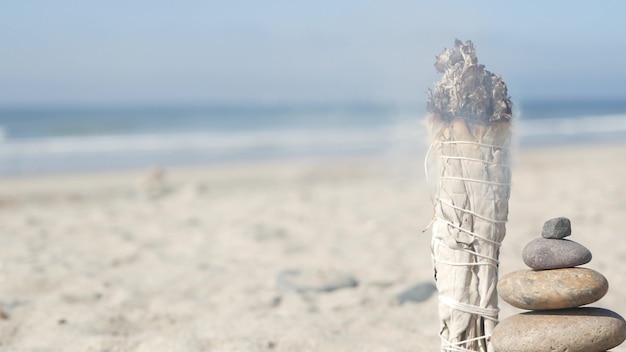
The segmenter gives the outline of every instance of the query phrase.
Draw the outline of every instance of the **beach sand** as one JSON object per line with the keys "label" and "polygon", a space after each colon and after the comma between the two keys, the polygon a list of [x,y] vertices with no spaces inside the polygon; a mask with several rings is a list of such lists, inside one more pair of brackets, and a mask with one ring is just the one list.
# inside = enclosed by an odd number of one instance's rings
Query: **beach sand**
{"label": "beach sand", "polygon": [[[4,179],[0,183],[0,351],[435,351],[439,350],[437,296],[425,294],[421,302],[397,303],[396,295],[416,284],[431,285],[430,231],[422,232],[432,218],[432,207],[421,158],[409,159],[380,157],[343,160],[281,161],[195,168]],[[516,154],[507,234],[501,252],[501,274],[524,268],[520,252],[525,244],[540,235],[544,220],[564,215],[572,220],[572,238],[589,248],[595,257],[586,266],[605,274],[610,284],[608,295],[592,306],[606,307],[626,316],[626,241],[622,240],[626,215],[626,145],[582,145],[523,149]],[[358,279],[358,286],[329,292],[299,293],[277,288],[277,276],[285,270],[344,272]],[[520,312],[501,300],[501,318]]]}

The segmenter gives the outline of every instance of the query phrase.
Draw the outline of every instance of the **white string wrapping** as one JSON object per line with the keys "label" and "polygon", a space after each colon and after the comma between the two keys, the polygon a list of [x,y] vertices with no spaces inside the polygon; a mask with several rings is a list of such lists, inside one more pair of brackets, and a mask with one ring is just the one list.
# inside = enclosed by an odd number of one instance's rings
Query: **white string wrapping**
{"label": "white string wrapping", "polygon": [[[458,182],[464,185],[471,194],[472,183],[500,189],[510,187],[510,168],[508,162],[508,147],[504,145],[495,145],[471,141],[434,141],[428,149],[425,160],[426,177],[429,183],[432,170],[428,168],[433,163],[436,167],[435,174],[438,182],[433,198],[435,205],[435,215],[432,223],[433,235],[431,246],[431,255],[436,267],[441,271],[442,266],[472,268],[487,265],[497,272],[499,247],[503,236],[496,236],[492,233],[484,234],[473,231],[459,222],[454,222],[444,215],[451,213],[461,214],[492,224],[491,229],[504,225],[507,221],[508,210],[505,214],[482,214],[474,207],[476,202],[470,206],[459,206],[453,203],[451,195],[441,195],[448,187],[445,182]],[[498,321],[497,297],[489,299],[477,300],[482,301],[482,305],[462,302],[447,295],[440,290],[439,299],[441,312],[442,306],[454,311],[467,314],[472,317],[478,317],[495,325]],[[483,326],[479,326],[482,332],[470,338],[471,334],[465,334],[466,338],[460,338],[455,334],[442,330],[439,334],[443,351],[461,352],[483,350],[491,334]],[[481,179],[468,177],[463,169],[459,176],[444,175],[444,164],[451,160],[462,166],[475,168],[482,164],[495,168],[504,175],[504,182],[497,177],[494,181],[488,177]],[[461,148],[470,146],[483,151],[484,158],[464,156]],[[469,241],[458,241],[445,234],[455,232],[461,233],[471,237]],[[451,252],[461,253],[467,260],[461,261],[440,255],[445,251],[449,254]],[[505,157],[497,161],[486,159],[493,156],[493,149],[505,153]],[[453,155],[443,153],[443,146],[456,148]],[[475,249],[491,245],[493,250],[482,253]]]}

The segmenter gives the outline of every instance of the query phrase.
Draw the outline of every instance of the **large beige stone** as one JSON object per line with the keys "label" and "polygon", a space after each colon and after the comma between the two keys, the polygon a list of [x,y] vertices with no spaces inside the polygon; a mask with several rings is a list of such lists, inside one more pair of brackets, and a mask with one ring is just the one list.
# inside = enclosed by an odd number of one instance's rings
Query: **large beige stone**
{"label": "large beige stone", "polygon": [[513,272],[506,275],[498,282],[498,294],[508,303],[520,309],[541,310],[573,308],[592,303],[603,297],[608,290],[608,283],[605,277],[598,272],[585,268],[566,268],[560,269],[536,271],[530,270],[522,270]]}
{"label": "large beige stone", "polygon": [[571,309],[527,312],[509,317],[496,326],[492,334],[491,343],[496,352],[532,352],[541,351],[564,352],[596,352],[605,351],[621,344],[626,338],[626,323],[622,317],[616,313],[605,309],[585,307]]}

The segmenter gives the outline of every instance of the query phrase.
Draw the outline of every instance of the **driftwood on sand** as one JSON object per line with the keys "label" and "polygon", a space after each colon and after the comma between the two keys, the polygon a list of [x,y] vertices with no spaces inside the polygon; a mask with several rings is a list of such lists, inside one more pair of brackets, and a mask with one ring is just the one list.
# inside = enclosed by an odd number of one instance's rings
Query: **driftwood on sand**
{"label": "driftwood on sand", "polygon": [[498,318],[497,286],[499,247],[505,235],[511,174],[509,168],[512,113],[506,85],[501,78],[484,69],[478,62],[473,43],[469,41],[465,43],[456,40],[454,48],[445,50],[437,57],[435,68],[444,75],[428,96],[428,110],[427,121],[431,137],[431,143],[426,160],[427,175],[433,186],[435,212],[432,227],[432,252],[435,278],[439,295],[440,334],[443,351],[490,351],[489,338]]}

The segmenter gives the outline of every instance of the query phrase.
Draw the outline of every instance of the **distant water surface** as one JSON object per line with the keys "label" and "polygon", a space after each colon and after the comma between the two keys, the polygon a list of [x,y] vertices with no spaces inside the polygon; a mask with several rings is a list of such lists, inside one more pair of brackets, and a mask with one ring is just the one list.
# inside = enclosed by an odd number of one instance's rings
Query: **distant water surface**
{"label": "distant water surface", "polygon": [[[191,164],[222,163],[235,161],[373,154],[398,154],[411,155],[423,153],[428,140],[423,125],[425,109],[417,107],[404,107],[370,104],[349,105],[272,106],[235,105],[213,106],[54,108],[0,109],[0,175],[10,175],[114,169]],[[544,101],[519,104],[515,132],[517,141],[522,147],[572,143],[594,143],[608,141],[626,141],[626,101]]]}

